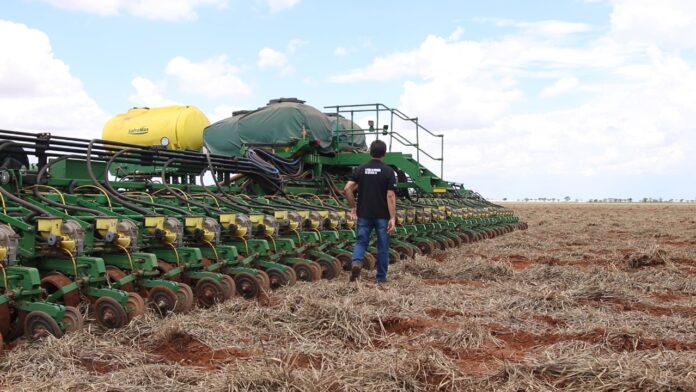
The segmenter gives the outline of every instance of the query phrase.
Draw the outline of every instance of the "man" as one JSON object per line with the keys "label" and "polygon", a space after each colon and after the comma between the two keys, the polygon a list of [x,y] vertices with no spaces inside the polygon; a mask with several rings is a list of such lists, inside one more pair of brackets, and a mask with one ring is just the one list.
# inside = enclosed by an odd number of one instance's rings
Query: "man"
{"label": "man", "polygon": [[[360,275],[364,255],[373,229],[376,231],[378,252],[377,259],[377,283],[382,283],[386,281],[388,268],[389,234],[395,228],[396,206],[396,175],[393,169],[382,162],[386,153],[386,144],[380,140],[375,140],[370,146],[371,160],[357,168],[351,176],[344,189],[344,193],[352,210],[351,215],[352,220],[357,218],[357,237],[352,257],[351,282],[355,281]],[[354,193],[356,189],[359,191],[357,208]]]}

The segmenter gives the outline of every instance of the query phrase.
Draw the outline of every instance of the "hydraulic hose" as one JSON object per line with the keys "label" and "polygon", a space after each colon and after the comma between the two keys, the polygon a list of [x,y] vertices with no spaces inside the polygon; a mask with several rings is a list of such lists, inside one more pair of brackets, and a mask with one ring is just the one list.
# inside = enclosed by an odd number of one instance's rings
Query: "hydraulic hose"
{"label": "hydraulic hose", "polygon": [[182,215],[192,215],[191,212],[181,208],[170,206],[161,205],[153,202],[149,202],[134,198],[129,197],[119,193],[112,187],[108,179],[109,169],[115,159],[119,156],[127,152],[134,151],[130,148],[126,148],[118,152],[111,157],[108,161],[105,167],[105,179],[104,184],[107,188],[113,194],[118,194],[118,197],[134,203],[154,207],[159,207],[167,209],[173,211]]}
{"label": "hydraulic hose", "polygon": [[[38,189],[38,187],[34,187],[33,193],[35,197],[39,199],[43,202],[52,206],[74,211],[78,211],[100,216],[106,216],[106,214],[100,211],[84,207],[65,204],[54,201],[42,195]],[[44,176],[50,166],[58,162],[69,158],[67,157],[62,157],[48,163],[41,168],[37,174],[36,183],[40,185],[42,182]]]}

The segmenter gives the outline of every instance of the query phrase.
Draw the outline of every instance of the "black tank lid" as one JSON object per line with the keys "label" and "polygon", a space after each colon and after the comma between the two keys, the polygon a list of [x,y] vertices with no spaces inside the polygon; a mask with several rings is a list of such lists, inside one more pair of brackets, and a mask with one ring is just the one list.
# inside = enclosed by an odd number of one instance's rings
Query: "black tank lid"
{"label": "black tank lid", "polygon": [[293,97],[288,98],[284,98],[280,97],[282,98],[273,99],[269,100],[268,105],[286,102],[304,104],[306,101]]}

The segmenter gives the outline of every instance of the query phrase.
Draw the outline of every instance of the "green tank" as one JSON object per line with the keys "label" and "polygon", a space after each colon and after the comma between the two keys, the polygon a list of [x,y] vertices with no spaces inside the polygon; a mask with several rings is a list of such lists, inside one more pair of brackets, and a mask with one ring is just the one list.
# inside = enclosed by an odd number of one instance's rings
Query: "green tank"
{"label": "green tank", "polygon": [[365,134],[364,133],[359,125],[339,114],[333,113],[325,113],[331,123],[331,128],[336,132],[339,148],[342,150],[367,149]]}
{"label": "green tank", "polygon": [[281,148],[292,145],[295,141],[303,139],[313,141],[321,148],[322,153],[332,153],[332,138],[333,130],[331,122],[323,113],[311,106],[305,105],[304,101],[293,98],[281,98],[272,100],[265,106],[256,110],[235,112],[232,117],[219,121],[205,128],[204,133],[204,143],[211,153],[232,156],[242,156],[242,146],[260,146]]}

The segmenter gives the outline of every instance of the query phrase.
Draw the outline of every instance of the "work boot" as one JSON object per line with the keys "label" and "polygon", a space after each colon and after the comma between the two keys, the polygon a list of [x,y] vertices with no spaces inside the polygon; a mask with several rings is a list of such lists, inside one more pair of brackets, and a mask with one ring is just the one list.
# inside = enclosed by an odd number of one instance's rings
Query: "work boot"
{"label": "work boot", "polygon": [[349,280],[350,282],[354,282],[360,277],[361,269],[362,269],[361,266],[357,265],[354,265],[351,270],[351,275]]}

